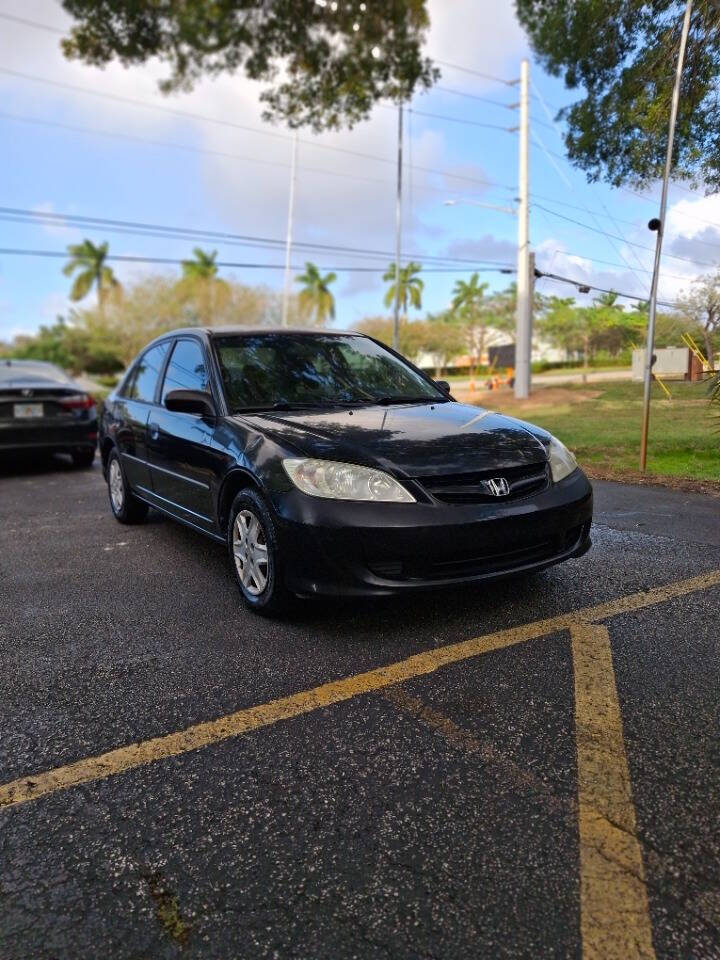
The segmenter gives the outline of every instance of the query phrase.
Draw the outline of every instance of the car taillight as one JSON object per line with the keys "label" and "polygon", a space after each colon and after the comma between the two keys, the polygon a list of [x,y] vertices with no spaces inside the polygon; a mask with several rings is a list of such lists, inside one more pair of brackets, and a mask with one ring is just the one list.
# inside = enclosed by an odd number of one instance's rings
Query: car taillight
{"label": "car taillight", "polygon": [[69,395],[59,399],[59,403],[66,409],[88,409],[94,406],[95,402],[92,396],[86,393]]}

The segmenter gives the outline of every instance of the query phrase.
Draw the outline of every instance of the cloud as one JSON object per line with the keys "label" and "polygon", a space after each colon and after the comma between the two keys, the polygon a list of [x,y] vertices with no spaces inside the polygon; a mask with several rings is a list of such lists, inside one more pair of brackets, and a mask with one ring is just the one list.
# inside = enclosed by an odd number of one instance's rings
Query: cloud
{"label": "cloud", "polygon": [[672,272],[686,275],[683,281],[675,280],[674,287],[675,291],[687,290],[693,280],[702,275],[715,272],[720,266],[720,195],[716,194],[709,196],[695,196],[675,202],[669,207],[666,219],[666,250],[674,255],[694,261],[691,265],[672,260]]}
{"label": "cloud", "polygon": [[467,238],[454,240],[447,245],[445,252],[447,256],[482,261],[495,261],[514,266],[517,258],[517,245],[507,241],[498,239],[486,233],[483,237],[475,238]]}
{"label": "cloud", "polygon": [[[515,15],[514,4],[492,0],[430,0],[429,9],[431,24],[427,46],[429,54],[435,58],[451,62],[489,74],[494,74],[511,79],[517,75],[519,58],[527,52],[527,43]],[[443,66],[443,78],[456,78],[462,74]],[[479,78],[473,78],[480,90],[488,83]]]}
{"label": "cloud", "polygon": [[[163,98],[156,85],[167,72],[167,65],[154,61],[140,67],[125,68],[114,62],[101,70],[63,59],[54,35],[6,23],[3,59],[8,66],[120,98],[113,104],[76,91],[0,79],[0,88],[9,84],[19,100],[31,89],[36,113],[50,114],[61,120],[158,139],[172,139],[216,154],[202,157],[203,183],[215,213],[239,224],[239,231],[281,238],[286,224],[289,169],[292,146],[288,131],[262,122],[259,94],[265,85],[248,81],[242,73],[202,82],[191,93]],[[354,129],[316,136],[303,130],[299,149],[296,224],[298,237],[333,239],[351,232],[377,247],[393,237],[396,111],[378,104],[370,120]],[[428,50],[438,57],[491,71],[503,68],[507,59],[515,63],[524,41],[510,6],[475,0],[430,0]],[[481,181],[487,176],[481,165],[452,163],[443,132],[420,128],[413,131],[411,154],[414,166],[448,171],[442,176],[413,171],[413,210],[406,216],[405,233],[411,244],[430,237],[436,232],[424,215],[436,205],[442,189],[482,191],[482,187],[446,175],[450,173]],[[256,133],[191,120],[121,102],[123,97],[211,117],[263,131]],[[32,0],[23,10],[31,18],[66,29],[73,21],[60,7],[49,0]],[[492,24],[493,30],[457,30],[463,24]]]}

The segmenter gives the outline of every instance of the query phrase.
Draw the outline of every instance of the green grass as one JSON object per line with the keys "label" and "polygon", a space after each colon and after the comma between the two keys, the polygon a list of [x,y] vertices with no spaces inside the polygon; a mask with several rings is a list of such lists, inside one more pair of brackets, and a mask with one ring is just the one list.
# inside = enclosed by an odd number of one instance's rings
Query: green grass
{"label": "green grass", "polygon": [[[582,465],[617,474],[637,472],[642,414],[642,385],[630,382],[607,382],[537,389],[530,401],[518,403],[511,398],[499,397],[493,407],[538,424],[556,435],[572,449]],[[648,474],[720,482],[720,423],[717,413],[709,407],[706,384],[700,383],[669,382],[673,400],[665,400],[659,387],[653,384],[648,452]],[[559,388],[567,398],[557,398]],[[543,398],[544,389],[553,391]]]}

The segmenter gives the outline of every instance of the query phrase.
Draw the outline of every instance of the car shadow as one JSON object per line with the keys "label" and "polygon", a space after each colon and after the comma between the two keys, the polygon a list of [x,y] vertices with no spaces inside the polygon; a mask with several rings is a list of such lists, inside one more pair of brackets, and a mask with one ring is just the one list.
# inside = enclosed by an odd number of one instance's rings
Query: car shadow
{"label": "car shadow", "polygon": [[92,470],[100,474],[100,461],[98,457],[91,468],[79,469],[74,466],[70,456],[63,454],[42,453],[37,451],[17,453],[13,451],[12,453],[0,456],[0,479],[24,476],[39,476],[57,473],[71,473],[82,475]]}

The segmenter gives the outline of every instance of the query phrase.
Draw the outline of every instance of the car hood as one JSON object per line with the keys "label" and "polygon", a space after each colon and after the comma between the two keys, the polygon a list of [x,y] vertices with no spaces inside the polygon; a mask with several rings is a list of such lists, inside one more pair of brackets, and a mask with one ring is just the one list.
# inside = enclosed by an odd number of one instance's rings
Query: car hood
{"label": "car hood", "polygon": [[430,405],[375,406],[341,410],[303,411],[246,415],[241,418],[279,443],[306,456],[370,464],[411,477],[464,473],[521,466],[547,460],[547,451],[542,439],[548,436],[545,432],[508,417],[476,407],[452,402]]}

